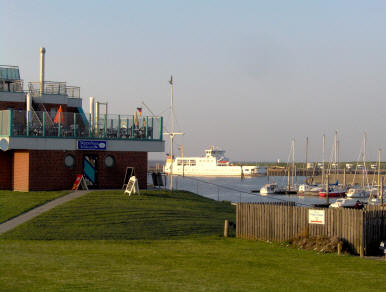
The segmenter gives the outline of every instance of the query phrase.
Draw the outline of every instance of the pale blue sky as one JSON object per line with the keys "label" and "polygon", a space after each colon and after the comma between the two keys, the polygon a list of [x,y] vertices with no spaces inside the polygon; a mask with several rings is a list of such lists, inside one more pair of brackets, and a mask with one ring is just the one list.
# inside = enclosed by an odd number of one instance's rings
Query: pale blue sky
{"label": "pale blue sky", "polygon": [[[88,97],[93,96],[102,101],[108,100],[111,113],[131,114],[143,100],[156,114],[163,113],[168,120],[169,90],[168,81],[172,73],[175,80],[175,103],[178,129],[185,132],[186,136],[176,138],[176,144],[183,144],[186,155],[200,155],[208,145],[217,145],[224,148],[231,160],[287,160],[291,137],[296,137],[296,158],[304,160],[306,135],[310,140],[310,157],[315,160],[321,160],[321,142],[323,133],[327,134],[327,144],[330,148],[335,129],[339,130],[341,141],[341,158],[347,160],[355,160],[360,149],[363,131],[368,131],[368,157],[375,160],[378,147],[386,149],[386,17],[386,1],[380,1],[8,1],[0,0],[0,24],[3,29],[0,50],[0,63],[20,66],[22,77],[25,81],[37,81],[39,77],[39,47],[46,46],[46,80],[66,81],[70,84],[80,86],[85,108],[88,111]],[[150,158],[165,157],[161,153]]]}

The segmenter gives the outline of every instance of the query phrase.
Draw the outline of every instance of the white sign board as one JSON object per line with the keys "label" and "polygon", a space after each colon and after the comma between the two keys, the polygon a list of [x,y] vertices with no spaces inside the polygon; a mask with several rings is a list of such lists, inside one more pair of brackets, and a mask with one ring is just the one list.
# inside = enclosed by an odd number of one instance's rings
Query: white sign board
{"label": "white sign board", "polygon": [[319,210],[309,209],[308,223],[311,224],[325,224],[325,211],[323,210]]}
{"label": "white sign board", "polygon": [[127,185],[124,194],[128,193],[130,197],[131,195],[132,194],[139,194],[139,188],[138,181],[135,176],[131,176],[129,181]]}

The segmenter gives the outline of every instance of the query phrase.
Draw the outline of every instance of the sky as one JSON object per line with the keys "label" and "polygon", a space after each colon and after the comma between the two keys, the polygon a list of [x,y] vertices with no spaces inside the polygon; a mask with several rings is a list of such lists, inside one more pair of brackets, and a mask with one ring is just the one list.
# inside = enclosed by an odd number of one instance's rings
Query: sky
{"label": "sky", "polygon": [[[46,80],[65,81],[70,85],[80,86],[84,110],[88,111],[89,97],[93,96],[100,102],[108,101],[110,114],[132,114],[143,101],[155,114],[163,116],[168,131],[170,123],[170,90],[168,81],[173,74],[176,130],[186,134],[175,138],[175,153],[178,145],[183,145],[185,156],[201,156],[209,145],[215,145],[226,150],[227,157],[234,161],[288,161],[291,139],[295,139],[295,160],[305,161],[306,136],[309,140],[309,160],[322,161],[322,135],[326,134],[326,158],[330,157],[335,131],[338,135],[341,160],[357,161],[365,131],[367,135],[367,159],[376,160],[378,148],[385,149],[381,159],[386,160],[386,1],[257,1],[200,1],[67,1],[0,1],[0,24],[3,29],[0,45],[0,64],[20,66],[21,78],[27,82],[39,80],[39,48],[46,47]],[[166,136],[165,153],[151,153],[149,159],[164,159],[169,147]],[[145,108],[144,115],[151,115]]]}

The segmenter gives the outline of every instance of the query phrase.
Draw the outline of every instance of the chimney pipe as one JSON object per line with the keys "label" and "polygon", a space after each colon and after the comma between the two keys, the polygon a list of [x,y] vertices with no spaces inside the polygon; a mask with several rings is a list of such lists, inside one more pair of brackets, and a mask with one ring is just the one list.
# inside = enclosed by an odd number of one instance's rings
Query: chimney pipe
{"label": "chimney pipe", "polygon": [[95,104],[94,97],[90,97],[89,99],[90,109],[90,125],[89,125],[92,132],[93,133],[94,133],[94,129],[95,113]]}
{"label": "chimney pipe", "polygon": [[45,55],[46,49],[43,47],[41,47],[40,52],[40,93],[41,95],[44,94],[44,84],[45,66]]}

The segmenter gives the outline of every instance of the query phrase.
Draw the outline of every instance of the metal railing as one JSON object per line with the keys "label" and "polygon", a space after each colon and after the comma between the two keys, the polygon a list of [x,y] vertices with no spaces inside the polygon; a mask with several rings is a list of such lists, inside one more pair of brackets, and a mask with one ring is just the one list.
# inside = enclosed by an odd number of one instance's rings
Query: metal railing
{"label": "metal railing", "polygon": [[[0,118],[0,129],[4,128],[5,135],[16,137],[38,137],[83,138],[113,139],[126,140],[135,140],[162,141],[163,137],[163,117],[142,117],[138,118],[134,116],[120,115],[104,115],[92,122],[89,114],[88,118],[85,114],[66,112],[59,112],[52,116],[47,112],[42,111],[30,112],[28,115],[26,111],[5,110],[7,111],[0,111],[0,113],[6,113],[7,118],[2,122]],[[51,119],[54,123],[52,125]]]}
{"label": "metal railing", "polygon": [[11,80],[13,81],[6,80],[8,81],[2,80],[0,78],[0,91],[3,92],[24,92],[23,87],[24,87],[23,80]]}
{"label": "metal railing", "polygon": [[[44,84],[43,93],[47,95],[67,95],[68,97],[79,98],[80,98],[80,87],[71,86],[67,86],[65,82],[48,81],[44,81]],[[36,97],[41,96],[41,86],[40,82],[29,82],[28,85],[29,92],[31,93],[33,97]]]}

